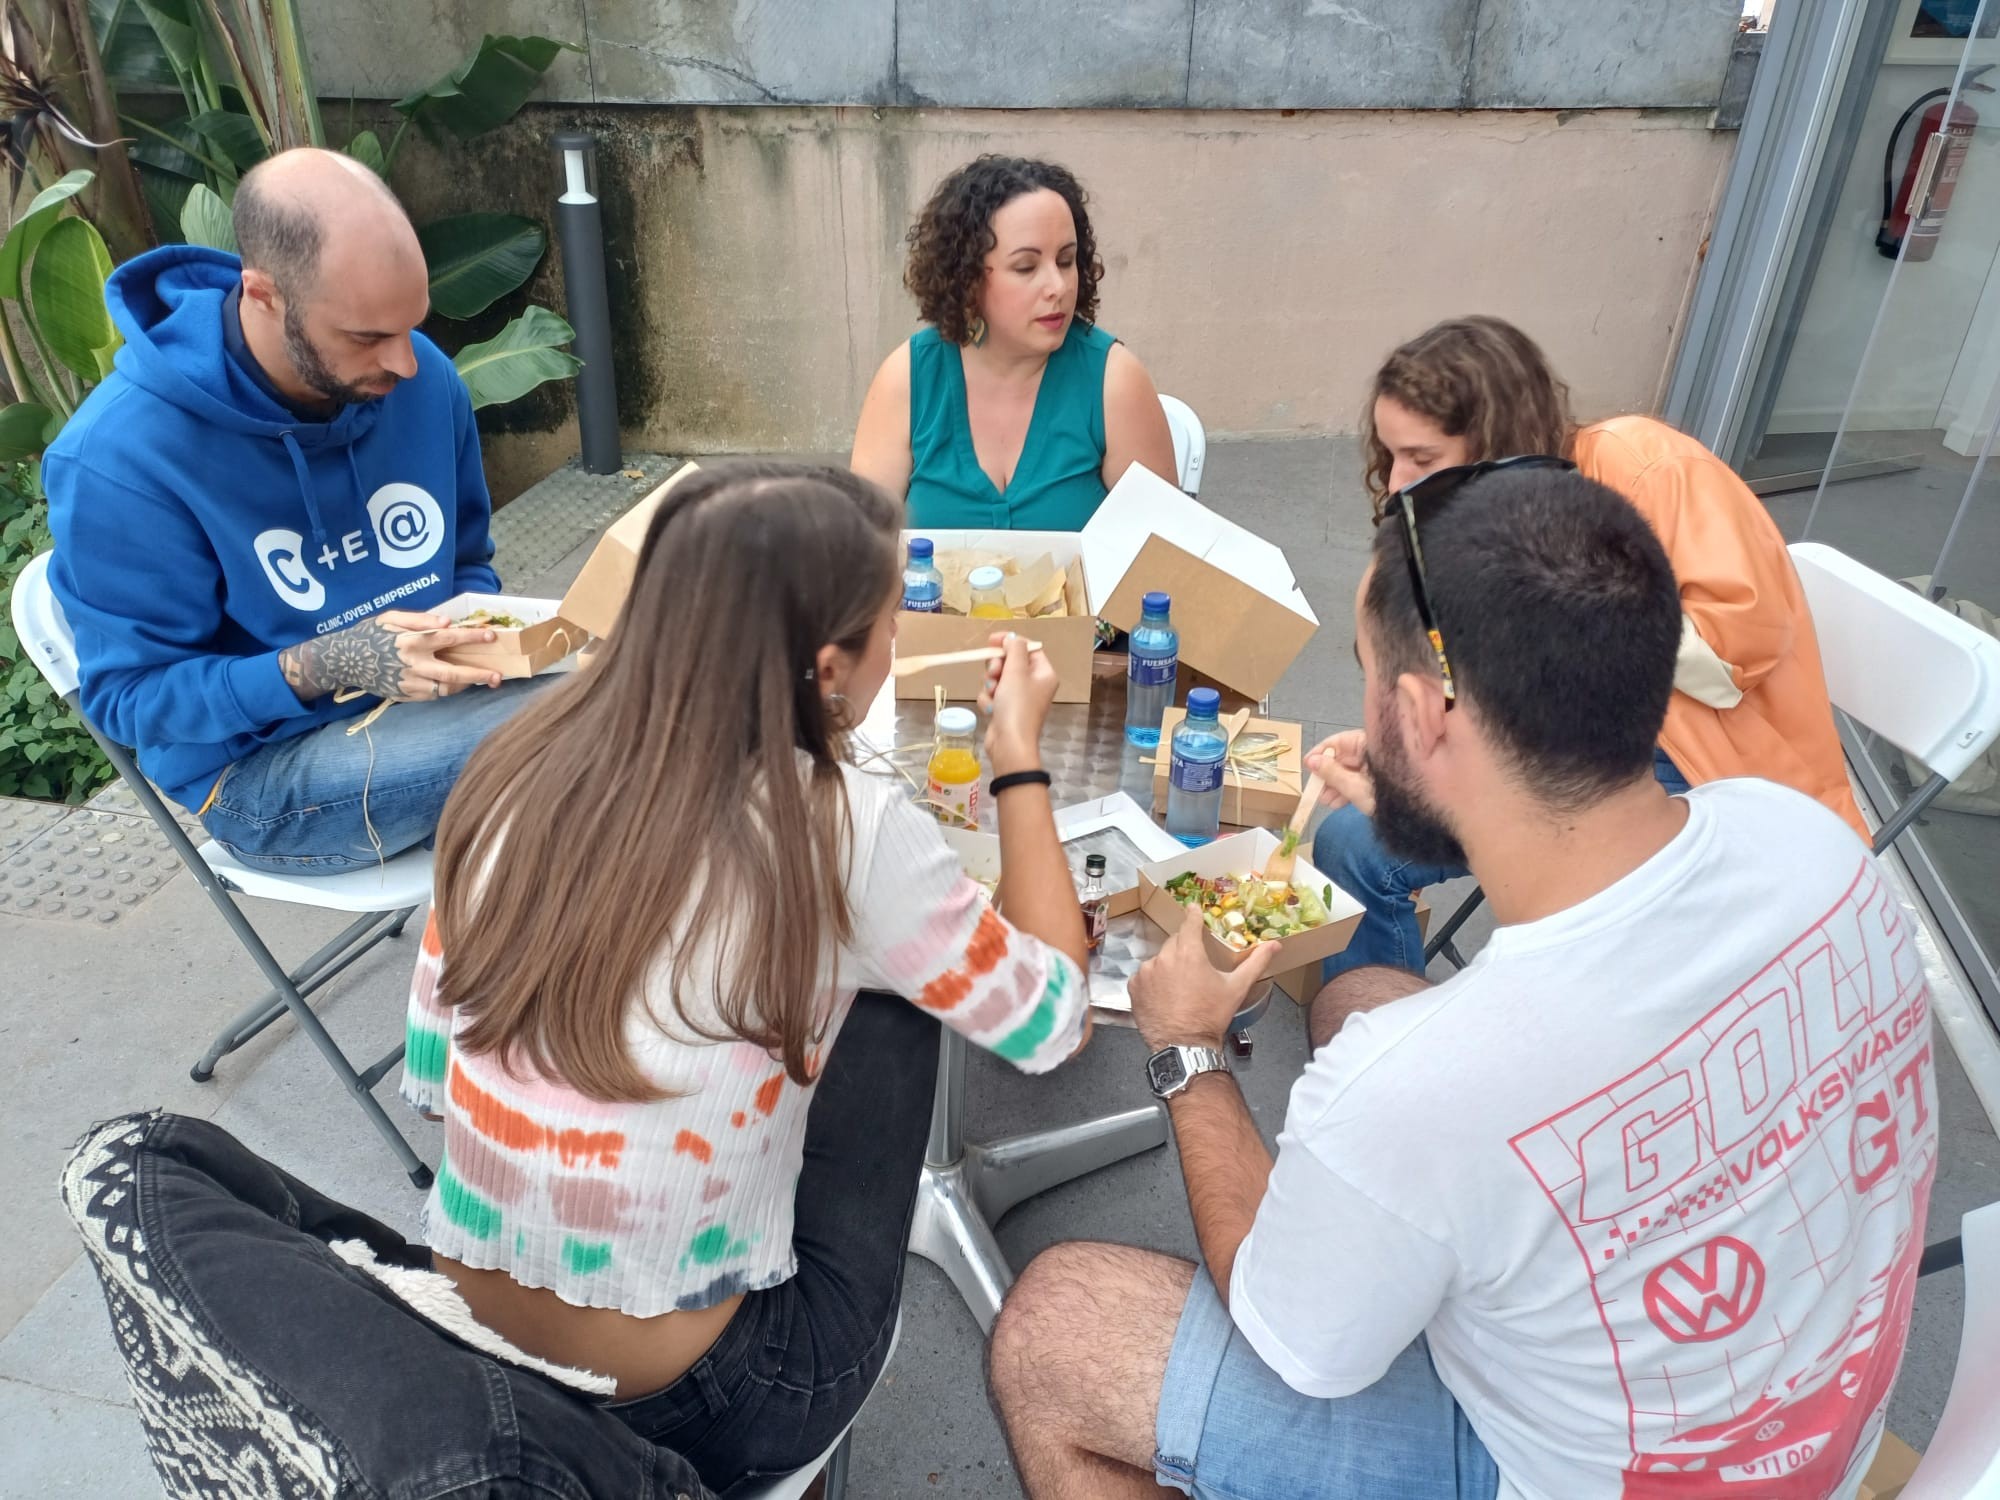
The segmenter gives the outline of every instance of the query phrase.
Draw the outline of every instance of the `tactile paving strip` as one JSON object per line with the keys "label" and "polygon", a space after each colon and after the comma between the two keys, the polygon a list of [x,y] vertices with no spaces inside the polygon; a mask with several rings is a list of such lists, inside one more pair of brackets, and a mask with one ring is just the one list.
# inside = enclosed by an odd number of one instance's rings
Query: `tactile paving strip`
{"label": "tactile paving strip", "polygon": [[555,566],[671,475],[683,461],[659,454],[628,454],[622,471],[600,476],[582,471],[579,460],[571,460],[494,513],[490,531],[496,547],[495,562],[505,589],[511,590]]}
{"label": "tactile paving strip", "polygon": [[61,804],[12,798],[0,798],[0,855],[6,855],[43,835],[73,810]]}
{"label": "tactile paving strip", "polygon": [[7,854],[0,864],[0,914],[51,920],[108,924],[133,909],[181,867],[162,833],[146,818],[87,809],[59,809],[64,815],[47,830]]}

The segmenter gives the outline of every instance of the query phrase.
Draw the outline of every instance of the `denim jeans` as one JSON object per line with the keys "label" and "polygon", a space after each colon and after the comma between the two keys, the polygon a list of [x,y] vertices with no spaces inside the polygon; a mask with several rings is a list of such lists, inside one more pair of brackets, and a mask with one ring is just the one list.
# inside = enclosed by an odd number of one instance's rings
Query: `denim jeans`
{"label": "denim jeans", "polygon": [[[1422,934],[1418,926],[1413,896],[1416,891],[1470,874],[1465,868],[1423,864],[1397,857],[1380,844],[1370,819],[1351,805],[1334,810],[1322,821],[1314,837],[1312,864],[1362,904],[1364,914],[1345,950],[1324,962],[1323,978],[1326,982],[1349,970],[1370,965],[1385,965],[1421,973],[1424,969]],[[1655,749],[1653,774],[1669,793],[1682,794],[1691,788],[1664,750]]]}
{"label": "denim jeans", "polygon": [[376,1496],[407,1500],[573,1500],[714,1500],[682,1457],[642,1441],[589,1397],[462,1343],[328,1248],[333,1241],[361,1240],[382,1264],[413,1271],[429,1269],[429,1250],[273,1167],[209,1122],[164,1113],[112,1121],[87,1135],[64,1176],[64,1196],[102,1283],[155,1464],[173,1494],[225,1496]]}
{"label": "denim jeans", "polygon": [[1449,1500],[1493,1500],[1499,1485],[1499,1470],[1453,1397],[1438,1378],[1422,1336],[1403,1351],[1375,1384],[1346,1397],[1328,1399],[1300,1395],[1268,1368],[1235,1328],[1205,1269],[1196,1274],[1176,1332],[1156,1411],[1155,1482],[1203,1500]]}
{"label": "denim jeans", "polygon": [[690,1460],[708,1485],[726,1498],[805,1466],[828,1448],[857,1414],[885,1364],[897,1317],[907,1240],[920,1179],[937,1071],[938,1021],[900,998],[866,992],[858,997],[829,1056],[809,1110],[802,1170],[795,1192],[794,1242],[798,1273],[777,1287],[748,1293],[717,1341],[685,1375],[664,1389],[607,1407],[641,1436]]}
{"label": "denim jeans", "polygon": [[295,875],[333,874],[370,866],[431,840],[444,805],[469,756],[486,734],[559,678],[543,677],[503,682],[497,690],[475,686],[439,700],[399,702],[364,731],[355,719],[341,720],[261,748],[229,766],[202,821],[209,834],[241,862],[254,868]]}

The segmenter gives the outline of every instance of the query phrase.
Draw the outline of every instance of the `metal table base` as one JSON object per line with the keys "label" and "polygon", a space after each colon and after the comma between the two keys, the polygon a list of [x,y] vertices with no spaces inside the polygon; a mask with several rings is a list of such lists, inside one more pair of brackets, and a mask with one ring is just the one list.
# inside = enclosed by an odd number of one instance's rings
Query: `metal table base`
{"label": "metal table base", "polygon": [[990,1226],[1017,1204],[1044,1191],[1166,1142],[1169,1131],[1165,1108],[1158,1102],[1079,1123],[1015,1136],[987,1144],[968,1143],[963,1136],[966,1041],[947,1028],[942,1035],[931,1128],[908,1248],[945,1271],[983,1329],[989,1331],[1013,1276]]}

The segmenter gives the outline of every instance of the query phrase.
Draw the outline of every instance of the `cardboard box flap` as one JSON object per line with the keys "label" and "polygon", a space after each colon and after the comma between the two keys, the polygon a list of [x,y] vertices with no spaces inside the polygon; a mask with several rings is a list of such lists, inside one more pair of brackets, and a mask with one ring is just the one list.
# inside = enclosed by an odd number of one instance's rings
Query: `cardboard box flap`
{"label": "cardboard box flap", "polygon": [[458,595],[437,607],[437,612],[458,621],[479,610],[520,620],[520,627],[490,626],[497,638],[490,643],[452,647],[439,653],[441,659],[456,665],[489,667],[510,678],[539,675],[583,647],[588,633],[561,614],[558,600],[524,596],[470,592]]}
{"label": "cardboard box flap", "polygon": [[668,492],[685,477],[698,471],[697,465],[690,461],[610,524],[561,602],[561,614],[595,636],[609,636],[622,610],[636,575],[639,555],[655,512]]}
{"label": "cardboard box flap", "polygon": [[1316,628],[1319,620],[1300,590],[1282,549],[1206,508],[1174,485],[1135,462],[1118,481],[1080,535],[1086,583],[1094,607],[1101,611],[1117,592],[1150,539],[1169,541],[1192,558],[1211,564]]}

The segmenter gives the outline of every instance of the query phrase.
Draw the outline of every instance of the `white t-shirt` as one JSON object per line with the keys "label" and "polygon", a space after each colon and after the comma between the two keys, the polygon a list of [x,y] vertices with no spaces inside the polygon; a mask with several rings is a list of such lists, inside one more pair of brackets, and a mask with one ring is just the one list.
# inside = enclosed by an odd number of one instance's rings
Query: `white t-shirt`
{"label": "white t-shirt", "polygon": [[1418,1334],[1502,1473],[1502,1500],[1816,1499],[1850,1492],[1873,1447],[1905,1339],[1938,1140],[1928,992],[1913,940],[1880,871],[1843,821],[1801,794],[1758,780],[1732,780],[1693,791],[1685,830],[1640,869],[1590,900],[1545,920],[1499,929],[1474,963],[1447,983],[1353,1019],[1309,1064],[1292,1094],[1268,1191],[1233,1268],[1230,1311],[1251,1346],[1297,1391],[1332,1398],[1368,1387]]}

